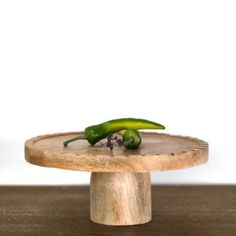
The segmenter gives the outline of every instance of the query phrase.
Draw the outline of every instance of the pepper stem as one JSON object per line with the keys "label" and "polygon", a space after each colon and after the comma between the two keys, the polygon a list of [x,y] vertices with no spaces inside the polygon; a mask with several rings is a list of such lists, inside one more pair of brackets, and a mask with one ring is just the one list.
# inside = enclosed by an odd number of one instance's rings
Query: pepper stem
{"label": "pepper stem", "polygon": [[64,142],[63,143],[64,147],[67,147],[69,143],[70,143],[77,140],[86,140],[86,136],[85,135],[81,135],[79,136],[69,140],[67,140]]}

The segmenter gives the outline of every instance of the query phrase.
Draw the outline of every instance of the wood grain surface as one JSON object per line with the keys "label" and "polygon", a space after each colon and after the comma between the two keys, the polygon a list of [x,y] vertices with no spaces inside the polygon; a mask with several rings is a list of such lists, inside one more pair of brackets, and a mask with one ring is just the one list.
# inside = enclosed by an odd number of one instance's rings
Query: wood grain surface
{"label": "wood grain surface", "polygon": [[195,166],[206,162],[208,158],[208,144],[201,140],[195,138],[171,135],[168,134],[141,132],[142,140],[143,140],[141,146],[135,150],[129,150],[123,147],[115,146],[113,151],[110,151],[105,145],[103,140],[98,143],[94,146],[92,146],[85,140],[81,140],[70,144],[67,148],[63,148],[63,141],[74,137],[82,133],[80,131],[75,133],[64,133],[39,136],[28,140],[25,144],[25,157],[27,161],[33,164],[48,167],[52,167],[76,170],[96,172],[140,172],[159,171],[184,168]]}
{"label": "wood grain surface", "polygon": [[153,218],[151,222],[142,225],[122,227],[107,226],[93,223],[89,219],[89,187],[50,186],[46,187],[6,187],[2,186],[0,189],[0,236],[43,236],[116,236],[184,236],[236,236],[236,186],[152,186],[152,192]]}
{"label": "wood grain surface", "polygon": [[90,187],[90,219],[94,222],[107,225],[112,225],[121,226],[143,224],[149,222],[151,219],[151,186],[150,173],[101,173],[93,172],[91,176]]}

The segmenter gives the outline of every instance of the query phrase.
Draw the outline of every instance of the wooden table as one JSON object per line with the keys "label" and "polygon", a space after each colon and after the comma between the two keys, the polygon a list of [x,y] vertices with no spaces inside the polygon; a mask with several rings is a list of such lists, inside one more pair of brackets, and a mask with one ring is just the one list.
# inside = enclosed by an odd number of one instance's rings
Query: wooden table
{"label": "wooden table", "polygon": [[197,236],[236,236],[236,186],[152,186],[152,210],[153,218],[151,222],[141,225],[125,227],[113,226],[107,226],[94,223],[89,220],[89,187],[69,186],[62,186],[42,187],[32,186],[28,187],[0,186],[0,236],[51,235],[67,236],[79,235],[88,236],[86,235],[121,236],[152,236],[156,235],[161,236],[186,236],[190,235]]}

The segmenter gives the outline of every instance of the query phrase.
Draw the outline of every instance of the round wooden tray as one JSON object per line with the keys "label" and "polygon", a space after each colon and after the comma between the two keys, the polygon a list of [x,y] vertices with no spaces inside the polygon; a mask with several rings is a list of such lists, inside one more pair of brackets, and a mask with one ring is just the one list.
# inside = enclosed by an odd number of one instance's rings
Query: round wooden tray
{"label": "round wooden tray", "polygon": [[191,167],[201,164],[207,161],[208,157],[208,144],[201,140],[195,138],[157,133],[145,132],[141,132],[142,140],[141,146],[135,150],[129,150],[121,146],[115,146],[112,152],[105,146],[104,139],[92,147],[86,140],[80,140],[72,143],[66,148],[63,147],[63,141],[74,137],[81,134],[81,132],[74,132],[72,133],[62,133],[39,136],[26,141],[25,148],[25,157],[27,161],[33,164],[48,167],[52,167],[75,170],[95,172],[144,172],[170,170]]}
{"label": "round wooden tray", "polygon": [[90,188],[90,219],[94,222],[107,225],[123,226],[128,225],[143,224],[151,221],[152,216],[151,197],[151,188],[150,171],[158,171],[185,168],[194,166],[206,162],[208,158],[208,144],[201,140],[195,138],[148,132],[141,132],[142,140],[142,144],[138,149],[130,150],[118,145],[111,151],[106,147],[104,139],[92,147],[86,140],[81,140],[70,144],[67,148],[63,148],[63,142],[76,136],[81,134],[80,131],[75,133],[63,133],[39,136],[26,141],[25,146],[25,158],[30,163],[42,166],[84,171],[91,171]]}

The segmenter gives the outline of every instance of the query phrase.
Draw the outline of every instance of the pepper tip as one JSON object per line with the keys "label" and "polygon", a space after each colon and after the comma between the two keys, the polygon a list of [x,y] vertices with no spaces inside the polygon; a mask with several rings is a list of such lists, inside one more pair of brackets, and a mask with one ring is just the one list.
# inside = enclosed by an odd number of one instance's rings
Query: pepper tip
{"label": "pepper tip", "polygon": [[66,148],[68,146],[66,140],[63,144],[63,147]]}

